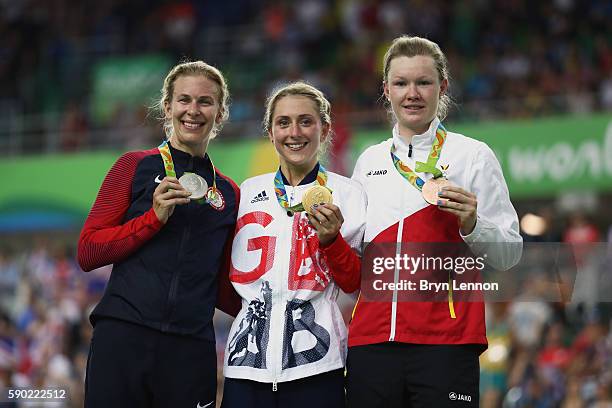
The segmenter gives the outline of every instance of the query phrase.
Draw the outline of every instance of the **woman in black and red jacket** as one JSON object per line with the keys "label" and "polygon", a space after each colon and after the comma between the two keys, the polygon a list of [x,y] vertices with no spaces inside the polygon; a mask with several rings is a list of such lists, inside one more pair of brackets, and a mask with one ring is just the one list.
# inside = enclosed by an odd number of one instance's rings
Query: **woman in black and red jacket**
{"label": "woman in black and red jacket", "polygon": [[[81,233],[78,248],[78,259],[83,270],[88,271],[112,263],[113,270],[104,295],[90,316],[94,329],[87,369],[85,405],[89,407],[214,406],[216,391],[216,359],[214,330],[212,321],[215,305],[234,315],[239,308],[239,299],[228,284],[227,259],[235,226],[239,191],[235,183],[217,170],[206,152],[209,140],[215,136],[228,116],[228,91],[223,75],[215,68],[200,61],[179,64],[173,68],[165,79],[160,104],[168,139],[156,149],[127,153],[118,159],[107,175]],[[185,183],[181,176],[191,177],[191,183]]]}

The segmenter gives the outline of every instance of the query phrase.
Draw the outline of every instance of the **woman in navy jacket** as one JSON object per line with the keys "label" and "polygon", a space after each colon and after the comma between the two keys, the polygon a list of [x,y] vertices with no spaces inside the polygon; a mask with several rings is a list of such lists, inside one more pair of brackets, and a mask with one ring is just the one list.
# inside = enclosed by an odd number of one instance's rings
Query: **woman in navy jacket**
{"label": "woman in navy jacket", "polygon": [[226,260],[235,224],[239,192],[235,183],[216,169],[207,153],[208,143],[218,132],[228,116],[228,91],[223,75],[215,68],[201,61],[178,64],[170,71],[164,82],[160,104],[168,140],[155,149],[127,153],[118,159],[105,178],[79,239],[78,259],[83,270],[88,271],[112,263],[113,270],[104,295],[89,317],[94,327],[87,369],[85,407],[214,406],[216,391],[216,359],[214,330],[212,321],[219,288],[227,288],[220,297],[227,311],[237,312],[238,299],[229,286]]}

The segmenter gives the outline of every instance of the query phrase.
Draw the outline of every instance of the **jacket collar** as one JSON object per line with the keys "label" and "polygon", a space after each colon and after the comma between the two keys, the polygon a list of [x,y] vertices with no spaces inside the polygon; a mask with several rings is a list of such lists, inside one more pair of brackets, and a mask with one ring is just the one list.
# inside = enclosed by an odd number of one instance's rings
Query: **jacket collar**
{"label": "jacket collar", "polygon": [[206,173],[210,172],[212,175],[212,163],[208,154],[209,153],[205,153],[204,157],[198,156],[193,156],[188,153],[178,149],[172,146],[170,142],[168,142],[170,149],[173,161],[177,169],[181,169],[179,176],[183,171],[187,171],[191,172],[197,169],[203,169]]}
{"label": "jacket collar", "polygon": [[[315,181],[316,180],[319,169],[320,166],[318,162],[317,163],[313,169],[302,179],[298,185],[306,185],[311,183]],[[285,186],[289,185],[289,183],[282,171],[282,170],[279,165],[279,170],[281,174],[283,182]]]}
{"label": "jacket collar", "polygon": [[[429,128],[424,133],[415,135],[412,138],[411,143],[413,150],[425,150],[429,151],[433,142],[440,121],[436,116],[430,124]],[[393,143],[396,152],[407,154],[409,150],[409,145],[400,137],[397,123],[393,128]]]}
{"label": "jacket collar", "polygon": [[168,142],[171,152],[173,160],[181,162],[187,162],[192,159],[194,162],[199,164],[204,163],[210,163],[210,158],[207,152],[204,157],[198,156],[193,156],[190,154],[176,148],[169,142]]}

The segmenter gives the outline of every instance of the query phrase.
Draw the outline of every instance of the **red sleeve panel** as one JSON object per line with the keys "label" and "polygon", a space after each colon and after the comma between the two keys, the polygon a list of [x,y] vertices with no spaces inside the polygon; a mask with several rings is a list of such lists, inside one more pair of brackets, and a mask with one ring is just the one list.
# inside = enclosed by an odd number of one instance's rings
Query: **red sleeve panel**
{"label": "red sleeve panel", "polygon": [[[235,235],[235,227],[233,232],[229,234],[225,244],[221,266],[218,277],[219,281],[217,303],[216,307],[220,310],[234,317],[237,315],[241,308],[241,298],[235,290],[229,279],[229,275],[231,262],[231,254],[233,239]],[[236,210],[234,216],[237,217],[238,205],[240,201],[240,192],[239,188],[233,180],[222,174],[219,170],[215,168],[218,176],[228,181],[234,190],[236,202]]]}
{"label": "red sleeve panel", "polygon": [[125,215],[131,204],[132,190],[132,184],[137,167],[141,160],[153,151],[127,153],[120,157],[107,174],[81,232],[78,245],[78,263],[84,271],[88,271],[123,260],[152,238],[161,228],[163,224],[159,221],[152,208],[140,216],[134,218],[122,224]]}
{"label": "red sleeve panel", "polygon": [[351,293],[360,288],[360,268],[361,264],[360,259],[352,249],[346,242],[340,233],[339,233],[334,241],[326,247],[320,247],[320,250],[325,254],[332,277],[338,286],[346,293]]}
{"label": "red sleeve panel", "polygon": [[238,295],[229,279],[231,259],[231,254],[233,239],[235,235],[235,231],[231,234],[229,234],[223,252],[223,258],[219,272],[218,279],[218,292],[216,308],[234,317],[237,315],[241,308],[241,297]]}

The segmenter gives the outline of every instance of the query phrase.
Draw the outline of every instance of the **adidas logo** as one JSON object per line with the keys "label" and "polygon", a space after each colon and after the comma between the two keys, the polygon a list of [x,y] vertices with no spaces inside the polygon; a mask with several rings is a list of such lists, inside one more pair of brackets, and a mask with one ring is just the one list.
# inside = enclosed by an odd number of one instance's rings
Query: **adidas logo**
{"label": "adidas logo", "polygon": [[264,189],[262,192],[261,192],[251,200],[251,204],[253,204],[257,202],[265,201],[269,200],[269,198],[266,193]]}
{"label": "adidas logo", "polygon": [[385,169],[383,170],[371,170],[365,175],[368,177],[370,176],[383,175],[387,174],[387,170]]}

